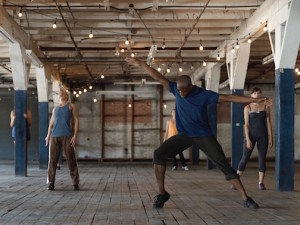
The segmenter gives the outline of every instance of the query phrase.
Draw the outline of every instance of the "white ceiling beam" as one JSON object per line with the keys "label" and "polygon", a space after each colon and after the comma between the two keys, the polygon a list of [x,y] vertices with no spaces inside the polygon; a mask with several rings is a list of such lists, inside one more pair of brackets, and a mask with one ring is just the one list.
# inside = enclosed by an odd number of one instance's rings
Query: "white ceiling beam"
{"label": "white ceiling beam", "polygon": [[[250,35],[255,35],[255,36],[251,38],[253,39],[257,38],[263,34],[262,30],[264,26],[266,21],[267,21],[279,12],[282,8],[288,4],[291,0],[266,0],[247,20],[242,23],[239,27],[231,36],[230,40],[227,40],[220,44],[217,50],[211,53],[211,57],[215,57],[217,55],[218,51],[223,52],[227,45],[229,51],[232,45],[238,37],[239,38],[247,38],[250,32]],[[246,39],[242,41],[247,41],[247,39]]]}

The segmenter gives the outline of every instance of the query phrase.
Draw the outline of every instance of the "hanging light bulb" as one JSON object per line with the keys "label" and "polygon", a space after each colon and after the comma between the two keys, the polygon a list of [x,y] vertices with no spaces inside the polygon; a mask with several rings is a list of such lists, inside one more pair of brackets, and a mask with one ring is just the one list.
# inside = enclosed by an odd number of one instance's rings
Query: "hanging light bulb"
{"label": "hanging light bulb", "polygon": [[105,75],[104,77],[104,74],[101,74],[101,79],[104,79]]}
{"label": "hanging light bulb", "polygon": [[121,51],[123,54],[125,50],[122,48]]}
{"label": "hanging light bulb", "polygon": [[128,34],[125,42],[126,45],[129,45]]}
{"label": "hanging light bulb", "polygon": [[84,92],[87,92],[87,89],[84,89]]}
{"label": "hanging light bulb", "polygon": [[130,104],[129,102],[128,107],[131,108],[132,106],[131,102]]}
{"label": "hanging light bulb", "polygon": [[300,71],[299,72],[298,70],[297,75],[300,75]]}
{"label": "hanging light bulb", "polygon": [[207,65],[205,61],[203,61],[203,66],[206,66]]}
{"label": "hanging light bulb", "polygon": [[238,42],[238,38],[236,44],[236,49],[239,49],[240,47],[239,43]]}
{"label": "hanging light bulb", "polygon": [[300,71],[299,70],[298,68],[295,68],[295,71],[296,73]]}
{"label": "hanging light bulb", "polygon": [[231,52],[234,53],[235,53],[235,50],[234,45],[233,43]]}
{"label": "hanging light bulb", "polygon": [[218,61],[220,61],[220,56],[218,51],[217,60]]}
{"label": "hanging light bulb", "polygon": [[248,43],[251,44],[252,40],[251,39],[250,32],[249,34]]}
{"label": "hanging light bulb", "polygon": [[82,91],[77,92],[79,93],[80,96],[82,93]]}
{"label": "hanging light bulb", "polygon": [[118,48],[115,53],[116,56],[119,56],[120,54]]}
{"label": "hanging light bulb", "polygon": [[20,17],[22,17],[23,13],[22,15],[22,6],[21,8],[18,15]]}
{"label": "hanging light bulb", "polygon": [[165,103],[163,107],[166,108],[167,108],[167,105]]}
{"label": "hanging light bulb", "polygon": [[179,72],[182,72],[183,70],[181,66],[179,68]]}
{"label": "hanging light bulb", "polygon": [[91,84],[89,87],[90,90],[93,88]]}
{"label": "hanging light bulb", "polygon": [[267,20],[263,29],[264,32],[267,31],[268,27],[267,29]]}
{"label": "hanging light bulb", "polygon": [[132,51],[131,56],[131,57],[135,57],[135,55]]}
{"label": "hanging light bulb", "polygon": [[161,69],[159,65],[158,65],[157,71],[158,70],[160,73]]}
{"label": "hanging light bulb", "polygon": [[79,96],[79,94],[76,94],[77,99]]}
{"label": "hanging light bulb", "polygon": [[200,45],[199,50],[202,51],[204,50],[202,49],[204,49],[202,44],[202,40],[200,40]]}
{"label": "hanging light bulb", "polygon": [[170,73],[170,68],[167,68],[167,73]]}
{"label": "hanging light bulb", "polygon": [[96,97],[95,99],[94,97],[93,102],[96,103],[97,101]]}
{"label": "hanging light bulb", "polygon": [[162,49],[165,49],[166,45],[165,42],[165,38],[163,38]]}
{"label": "hanging light bulb", "polygon": [[73,94],[76,95],[78,93],[75,91],[73,91]]}
{"label": "hanging light bulb", "polygon": [[89,38],[93,38],[93,34],[91,29],[89,36]]}
{"label": "hanging light bulb", "polygon": [[56,19],[52,26],[54,30],[55,28],[56,30],[57,25],[56,24]]}

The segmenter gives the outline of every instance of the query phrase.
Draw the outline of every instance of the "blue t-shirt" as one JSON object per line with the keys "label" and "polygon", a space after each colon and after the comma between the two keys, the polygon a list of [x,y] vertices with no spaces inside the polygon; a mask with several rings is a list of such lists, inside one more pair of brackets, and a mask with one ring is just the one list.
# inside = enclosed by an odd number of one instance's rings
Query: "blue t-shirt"
{"label": "blue t-shirt", "polygon": [[173,82],[169,82],[169,89],[171,93],[173,93],[176,99],[176,105],[175,109],[176,113],[176,125],[179,135],[186,135],[190,137],[202,137],[213,136],[213,134],[210,127],[207,113],[207,109],[208,105],[214,103],[218,103],[219,94],[215,92],[203,89],[195,85],[194,84],[193,89],[185,98],[181,97],[177,88],[177,83]]}

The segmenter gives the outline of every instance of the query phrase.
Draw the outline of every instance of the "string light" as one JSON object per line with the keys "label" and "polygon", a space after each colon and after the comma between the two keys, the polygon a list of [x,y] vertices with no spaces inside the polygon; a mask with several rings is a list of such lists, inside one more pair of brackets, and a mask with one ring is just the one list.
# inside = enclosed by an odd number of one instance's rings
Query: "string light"
{"label": "string light", "polygon": [[95,99],[94,97],[93,102],[96,103],[97,101],[96,97]]}
{"label": "string light", "polygon": [[205,61],[203,61],[203,66],[206,66],[207,65]]}
{"label": "string light", "polygon": [[82,93],[81,89],[78,93],[80,96]]}
{"label": "string light", "polygon": [[159,65],[158,65],[157,71],[158,70],[160,73],[161,69]]}
{"label": "string light", "polygon": [[85,94],[87,91],[87,89],[84,89]]}
{"label": "string light", "polygon": [[101,79],[104,79],[105,75],[104,77],[104,74],[101,74]]}
{"label": "string light", "polygon": [[202,40],[200,40],[200,45],[199,50],[202,51],[204,50],[202,49],[204,49],[202,44]]}
{"label": "string light", "polygon": [[76,95],[78,93],[75,91],[73,91],[73,94]]}
{"label": "string light", "polygon": [[89,36],[89,38],[93,38],[93,34],[91,29]]}
{"label": "string light", "polygon": [[52,29],[56,29],[57,25],[56,24],[56,18],[55,21],[52,26],[54,28]]}
{"label": "string light", "polygon": [[170,73],[170,68],[167,68],[167,73]]}
{"label": "string light", "polygon": [[163,38],[162,49],[165,49],[166,45],[165,42],[165,38]]}
{"label": "string light", "polygon": [[238,42],[238,38],[236,44],[236,49],[239,49],[240,47],[239,43]]}
{"label": "string light", "polygon": [[77,99],[79,96],[79,94],[76,94]]}
{"label": "string light", "polygon": [[130,104],[129,102],[128,107],[131,108],[132,106],[131,102]]}
{"label": "string light", "polygon": [[299,69],[297,68],[295,68],[295,72],[298,73],[299,71]]}
{"label": "string light", "polygon": [[220,57],[219,52],[218,50],[217,61],[220,61]]}
{"label": "string light", "polygon": [[267,20],[263,29],[265,33],[266,30],[267,32],[268,27],[267,29]]}
{"label": "string light", "polygon": [[89,88],[91,91],[93,87],[92,86],[91,84],[89,87]]}
{"label": "string light", "polygon": [[119,56],[120,54],[118,48],[115,53],[116,56]]}
{"label": "string light", "polygon": [[128,34],[125,42],[126,45],[129,45]]}
{"label": "string light", "polygon": [[251,37],[249,32],[249,34],[248,43],[251,44],[252,40],[251,42]]}
{"label": "string light", "polygon": [[123,54],[125,50],[122,48],[121,51]]}
{"label": "string light", "polygon": [[22,8],[21,6],[18,16],[21,17],[22,17],[23,13],[22,15]]}
{"label": "string light", "polygon": [[167,105],[165,103],[163,107],[166,108],[167,108]]}
{"label": "string light", "polygon": [[234,45],[233,43],[231,52],[234,53],[235,53],[235,50]]}
{"label": "string light", "polygon": [[182,72],[183,70],[181,66],[179,68],[179,72]]}
{"label": "string light", "polygon": [[135,55],[132,51],[131,56],[131,57],[135,57]]}

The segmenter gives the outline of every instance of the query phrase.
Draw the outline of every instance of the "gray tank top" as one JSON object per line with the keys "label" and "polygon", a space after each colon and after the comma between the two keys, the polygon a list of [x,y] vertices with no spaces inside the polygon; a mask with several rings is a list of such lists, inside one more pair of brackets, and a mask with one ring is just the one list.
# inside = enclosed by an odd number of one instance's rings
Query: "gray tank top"
{"label": "gray tank top", "polygon": [[57,106],[55,109],[54,114],[54,122],[52,132],[52,137],[56,137],[71,136],[70,122],[71,116],[71,112],[69,108],[69,104],[68,102],[65,106],[61,107]]}

